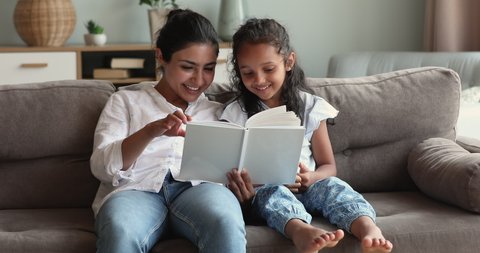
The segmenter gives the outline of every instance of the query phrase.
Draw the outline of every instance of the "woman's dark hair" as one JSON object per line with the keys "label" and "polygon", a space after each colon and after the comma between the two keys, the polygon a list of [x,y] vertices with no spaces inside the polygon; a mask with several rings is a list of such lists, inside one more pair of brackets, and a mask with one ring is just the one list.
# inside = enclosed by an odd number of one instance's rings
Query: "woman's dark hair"
{"label": "woman's dark hair", "polygon": [[[277,53],[283,56],[285,64],[289,55],[294,51],[290,45],[289,36],[285,28],[275,20],[271,19],[261,19],[253,18],[246,21],[236,32],[233,36],[233,54],[231,61],[233,68],[230,78],[235,87],[238,92],[237,97],[243,104],[243,110],[247,113],[249,117],[263,110],[260,99],[254,94],[247,89],[242,81],[240,70],[238,64],[237,57],[243,45],[248,44],[269,44],[277,49]],[[285,80],[281,90],[282,94],[282,103],[286,105],[287,110],[293,111],[300,117],[303,123],[304,104],[299,95],[299,90],[310,91],[306,85],[304,72],[296,62],[291,70],[287,71]]]}
{"label": "woman's dark hair", "polygon": [[203,16],[193,11],[186,9],[176,9],[169,12],[165,25],[157,32],[158,36],[156,42],[156,46],[161,52],[165,61],[169,62],[174,53],[187,47],[191,43],[207,43],[213,45],[216,49],[216,53],[218,57],[219,47],[218,36],[213,26],[209,20]]}

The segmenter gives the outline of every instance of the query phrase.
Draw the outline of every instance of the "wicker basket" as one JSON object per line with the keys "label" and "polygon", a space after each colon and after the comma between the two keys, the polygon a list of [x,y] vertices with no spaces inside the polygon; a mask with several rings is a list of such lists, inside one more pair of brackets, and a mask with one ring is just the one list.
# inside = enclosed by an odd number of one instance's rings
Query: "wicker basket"
{"label": "wicker basket", "polygon": [[15,27],[19,35],[28,46],[62,46],[71,35],[75,27],[76,21],[76,15],[74,7],[71,0],[18,0],[14,13],[14,21]]}

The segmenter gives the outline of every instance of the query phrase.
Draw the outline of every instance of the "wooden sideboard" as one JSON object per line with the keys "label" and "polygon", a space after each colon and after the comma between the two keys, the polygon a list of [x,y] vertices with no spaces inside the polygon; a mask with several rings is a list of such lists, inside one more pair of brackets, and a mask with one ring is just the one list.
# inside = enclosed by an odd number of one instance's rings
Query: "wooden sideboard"
{"label": "wooden sideboard", "polygon": [[[141,58],[145,59],[143,69],[133,69],[130,77],[121,79],[108,79],[117,85],[123,85],[141,82],[142,81],[152,81],[157,80],[157,74],[155,50],[153,46],[149,44],[111,44],[103,46],[95,46],[73,45],[58,47],[44,47],[0,46],[0,84],[15,84],[19,83],[74,79],[93,79],[93,70],[96,68],[109,68],[111,58]],[[217,65],[215,82],[226,82],[228,77],[226,63],[227,55],[231,52],[230,45],[222,42],[219,57],[219,62]]]}

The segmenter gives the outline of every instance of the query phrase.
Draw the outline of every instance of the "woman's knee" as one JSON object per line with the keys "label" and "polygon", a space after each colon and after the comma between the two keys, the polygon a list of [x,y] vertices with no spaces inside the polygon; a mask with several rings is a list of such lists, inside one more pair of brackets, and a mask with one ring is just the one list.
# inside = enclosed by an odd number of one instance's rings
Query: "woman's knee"
{"label": "woman's knee", "polygon": [[[117,249],[123,247],[127,249],[135,250],[135,252],[147,252],[160,237],[167,227],[165,220],[167,215],[166,207],[160,204],[153,198],[149,197],[143,198],[140,196],[148,196],[148,194],[136,194],[140,192],[133,192],[126,191],[115,194],[101,207],[96,217],[95,224],[95,229],[97,236],[97,244],[99,248],[113,248]],[[156,205],[150,204],[152,202],[157,202]],[[131,201],[133,197],[136,201]],[[126,251],[117,251],[121,253]]]}

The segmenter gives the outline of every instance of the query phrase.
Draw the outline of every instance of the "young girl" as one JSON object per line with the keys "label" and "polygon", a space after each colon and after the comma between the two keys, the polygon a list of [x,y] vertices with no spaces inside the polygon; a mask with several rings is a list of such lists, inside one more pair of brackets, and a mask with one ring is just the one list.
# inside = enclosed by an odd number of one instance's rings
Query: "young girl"
{"label": "young girl", "polygon": [[268,225],[292,240],[299,252],[316,252],[325,247],[333,247],[344,237],[343,230],[329,232],[310,225],[312,217],[309,213],[322,215],[342,229],[349,232],[361,240],[362,253],[390,252],[393,246],[391,242],[385,239],[375,223],[375,213],[370,204],[347,184],[336,177],[336,168],[332,149],[328,135],[325,120],[336,116],[338,111],[321,98],[307,93],[304,74],[296,62],[296,56],[289,44],[289,37],[285,29],[275,21],[270,19],[250,19],[233,35],[233,58],[234,72],[231,79],[240,93],[237,99],[226,107],[221,118],[239,124],[244,124],[249,117],[262,110],[286,104],[288,110],[294,111],[301,119],[306,130],[297,180],[296,184],[287,187],[280,185],[265,185],[257,188],[253,187],[247,170],[238,171],[234,170],[228,174],[230,188],[250,214],[265,219]]}
{"label": "young girl", "polygon": [[175,10],[169,14],[165,26],[161,29],[156,43],[157,49],[157,58],[163,76],[156,86],[134,91],[120,91],[112,95],[102,113],[97,126],[94,139],[94,152],[91,158],[92,173],[101,181],[93,206],[96,215],[95,228],[97,239],[97,252],[149,252],[159,239],[175,234],[185,237],[198,247],[199,252],[229,252],[234,253],[246,251],[245,231],[241,208],[237,200],[230,190],[221,185],[206,183],[194,186],[190,183],[175,181],[174,177],[179,171],[184,138],[183,124],[189,121],[217,120],[216,114],[221,107],[218,103],[209,102],[202,93],[212,83],[219,49],[216,32],[211,24],[205,17],[188,10]]}

